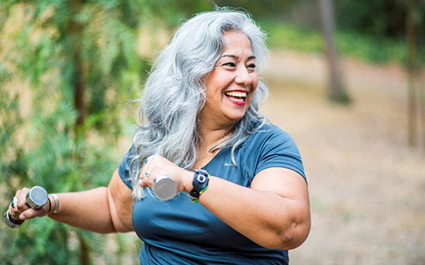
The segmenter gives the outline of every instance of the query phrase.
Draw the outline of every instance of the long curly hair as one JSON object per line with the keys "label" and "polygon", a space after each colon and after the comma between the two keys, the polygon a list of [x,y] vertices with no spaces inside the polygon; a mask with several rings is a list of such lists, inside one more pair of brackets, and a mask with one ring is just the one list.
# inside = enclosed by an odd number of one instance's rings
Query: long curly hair
{"label": "long curly hair", "polygon": [[[256,68],[259,72],[264,67],[265,57],[268,52],[265,42],[265,35],[246,12],[219,8],[214,11],[200,13],[183,23],[176,32],[170,44],[162,50],[154,63],[150,74],[144,88],[139,111],[140,124],[133,139],[134,156],[130,165],[133,190],[133,197],[140,199],[144,197],[143,189],[138,186],[139,169],[143,166],[145,159],[152,154],[159,154],[176,164],[186,169],[190,169],[194,166],[197,156],[197,148],[200,141],[200,134],[198,124],[198,115],[203,107],[206,100],[206,88],[202,78],[212,71],[223,50],[223,34],[228,31],[238,31],[243,33],[249,38],[256,60]],[[259,130],[268,121],[258,111],[259,103],[267,98],[268,90],[264,83],[260,80],[248,110],[243,118],[235,124],[232,136],[222,141],[215,146],[212,151],[226,147],[231,146],[232,159],[233,165],[237,166],[234,154],[236,149],[245,142],[249,135]]]}

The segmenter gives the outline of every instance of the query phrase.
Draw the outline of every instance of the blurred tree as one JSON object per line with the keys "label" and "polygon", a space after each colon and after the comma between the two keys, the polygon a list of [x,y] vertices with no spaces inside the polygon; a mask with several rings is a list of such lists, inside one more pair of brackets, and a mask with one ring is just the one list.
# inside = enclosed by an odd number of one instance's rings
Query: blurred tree
{"label": "blurred tree", "polygon": [[417,75],[417,62],[416,55],[417,51],[416,42],[416,21],[414,13],[414,2],[410,0],[406,0],[407,9],[406,24],[406,32],[407,54],[407,61],[408,83],[408,133],[408,141],[410,146],[415,146],[417,143],[417,91],[416,87]]}
{"label": "blurred tree", "polygon": [[336,18],[339,22],[340,28],[346,30],[352,30],[377,37],[403,37],[405,31],[404,22],[406,16],[405,12],[406,8],[402,1],[405,0],[371,0],[365,1],[343,0],[335,1]]}
{"label": "blurred tree", "polygon": [[[425,13],[425,1],[417,0],[406,0],[404,1],[406,8],[406,36],[407,58],[408,91],[408,141],[410,146],[416,146],[418,141],[417,136],[418,126],[417,126],[420,121],[418,118],[418,111],[421,112],[423,127],[425,127],[425,92],[419,88],[418,76],[420,72],[420,63],[418,60],[418,39],[421,35],[418,31],[425,18],[424,11]],[[425,144],[425,128],[423,128],[424,146]],[[417,97],[419,93],[420,98]]]}
{"label": "blurred tree", "polygon": [[219,6],[227,6],[235,8],[242,8],[246,10],[253,15],[255,19],[260,19],[269,18],[278,20],[282,18],[282,13],[284,10],[288,10],[298,2],[306,0],[268,0],[256,1],[234,0],[213,0],[214,3]]}
{"label": "blurred tree", "polygon": [[329,88],[329,98],[336,102],[344,103],[348,103],[350,99],[346,91],[343,83],[342,76],[336,49],[333,36],[334,32],[334,20],[332,0],[319,0],[321,17],[321,21],[323,33],[326,45],[326,56],[329,72],[330,87]]}
{"label": "blurred tree", "polygon": [[[148,1],[139,0],[83,1],[40,0],[31,2],[25,1],[2,1],[0,8],[0,176],[1,205],[6,208],[17,189],[26,186],[41,185],[51,192],[62,192],[72,190],[83,190],[107,184],[119,160],[112,151],[120,137],[125,114],[123,110],[124,103],[133,98],[140,89],[144,71],[149,65],[135,52],[139,26],[151,18]],[[46,217],[25,222],[22,228],[15,230],[4,228],[0,229],[0,255],[2,264],[89,264],[94,262],[90,251],[102,251],[104,244],[97,235],[54,222]],[[114,259],[106,253],[105,263],[114,263]]]}

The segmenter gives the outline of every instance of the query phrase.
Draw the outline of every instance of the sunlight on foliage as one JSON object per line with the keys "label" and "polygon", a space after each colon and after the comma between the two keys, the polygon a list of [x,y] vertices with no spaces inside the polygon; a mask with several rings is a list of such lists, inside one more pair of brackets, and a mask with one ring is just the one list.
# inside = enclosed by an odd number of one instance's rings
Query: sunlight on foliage
{"label": "sunlight on foliage", "polygon": [[[50,192],[78,191],[107,185],[111,175],[119,163],[120,155],[115,151],[122,136],[123,127],[132,116],[126,115],[129,110],[134,111],[138,106],[127,103],[139,96],[145,74],[149,64],[142,59],[137,50],[139,27],[148,16],[145,11],[147,1],[92,1],[87,3],[56,1],[37,1],[32,3],[15,1],[0,6],[1,23],[0,34],[0,125],[0,173],[0,201],[4,210],[18,188],[40,185]],[[104,252],[104,240],[98,235],[55,222],[46,217],[24,222],[22,228],[14,230],[2,227],[0,231],[0,254],[3,264],[80,264],[86,262],[81,259],[82,245],[87,245],[85,251],[93,252],[89,261],[100,255],[111,262],[125,254],[125,240],[116,241],[121,245],[116,254]],[[75,104],[76,80],[84,89],[84,123],[76,125],[81,111]]]}

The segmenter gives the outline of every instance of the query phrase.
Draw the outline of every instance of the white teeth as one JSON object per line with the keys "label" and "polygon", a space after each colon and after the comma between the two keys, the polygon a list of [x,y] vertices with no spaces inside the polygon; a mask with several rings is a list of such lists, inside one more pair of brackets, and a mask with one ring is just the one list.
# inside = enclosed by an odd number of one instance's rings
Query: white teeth
{"label": "white teeth", "polygon": [[236,97],[243,98],[247,96],[247,93],[245,92],[229,92],[225,93],[227,96]]}

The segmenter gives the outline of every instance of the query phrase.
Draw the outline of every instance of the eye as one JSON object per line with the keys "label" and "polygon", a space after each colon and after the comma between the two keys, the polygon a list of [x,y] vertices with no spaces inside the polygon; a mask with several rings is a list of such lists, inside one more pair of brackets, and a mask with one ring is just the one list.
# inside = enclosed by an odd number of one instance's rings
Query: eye
{"label": "eye", "polygon": [[248,71],[253,72],[254,72],[256,68],[256,64],[252,63],[247,66]]}
{"label": "eye", "polygon": [[227,63],[223,63],[222,66],[229,67],[236,67],[236,64],[233,62],[225,62]]}

